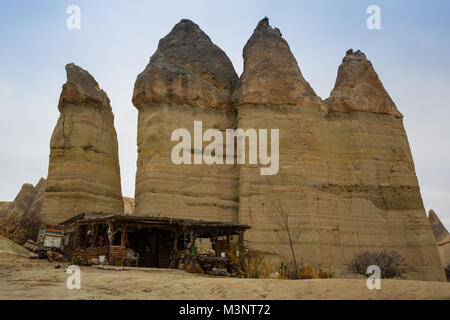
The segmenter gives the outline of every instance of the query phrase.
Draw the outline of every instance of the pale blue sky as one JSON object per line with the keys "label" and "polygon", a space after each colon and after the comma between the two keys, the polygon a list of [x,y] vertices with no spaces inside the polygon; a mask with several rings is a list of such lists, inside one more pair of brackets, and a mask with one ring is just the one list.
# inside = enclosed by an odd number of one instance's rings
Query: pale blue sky
{"label": "pale blue sky", "polygon": [[[382,81],[405,118],[405,125],[411,146],[426,209],[434,208],[450,230],[450,125],[446,124],[450,116],[450,107],[447,95],[450,91],[450,1],[373,0],[285,1],[133,1],[129,0],[101,1],[32,1],[16,0],[0,3],[0,137],[0,200],[12,200],[24,182],[36,183],[40,177],[47,175],[50,137],[59,115],[57,105],[61,87],[65,80],[65,63],[74,62],[91,73],[110,97],[118,135],[123,194],[133,198],[137,151],[136,142],[137,112],[130,101],[136,77],[146,66],[160,39],[183,17],[193,20],[228,54],[239,75],[242,71],[242,49],[259,20],[265,16],[269,16],[271,25],[280,29],[297,59],[304,76],[320,97],[327,98],[334,84],[337,69],[347,49],[362,49],[372,62]],[[381,7],[381,30],[367,30],[366,25],[366,8],[373,3]],[[68,30],[66,9],[71,3],[81,8],[81,30]]]}

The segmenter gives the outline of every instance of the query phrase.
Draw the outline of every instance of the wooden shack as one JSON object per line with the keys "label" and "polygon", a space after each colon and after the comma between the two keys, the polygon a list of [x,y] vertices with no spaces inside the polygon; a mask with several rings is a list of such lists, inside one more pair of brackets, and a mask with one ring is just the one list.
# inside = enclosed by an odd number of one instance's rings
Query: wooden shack
{"label": "wooden shack", "polygon": [[162,268],[177,267],[180,257],[186,254],[192,254],[195,250],[196,238],[209,238],[217,256],[229,245],[233,237],[238,247],[243,245],[244,233],[251,226],[237,223],[205,221],[201,220],[146,216],[134,216],[119,214],[110,214],[85,212],[69,219],[62,223],[64,235],[64,248],[67,254],[74,256],[81,256],[87,259],[97,259],[101,256],[105,256],[105,263],[118,266],[127,265],[143,267],[158,267]]}

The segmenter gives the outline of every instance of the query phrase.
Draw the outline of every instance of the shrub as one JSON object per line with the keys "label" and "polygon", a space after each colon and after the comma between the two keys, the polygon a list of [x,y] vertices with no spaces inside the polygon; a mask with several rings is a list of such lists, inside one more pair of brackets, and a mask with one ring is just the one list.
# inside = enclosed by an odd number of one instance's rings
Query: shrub
{"label": "shrub", "polygon": [[241,267],[242,267],[246,278],[251,278],[255,279],[264,278],[265,263],[262,255],[257,252],[251,250],[247,250],[241,254],[239,258]]}
{"label": "shrub", "polygon": [[355,255],[346,265],[346,270],[352,273],[363,275],[369,277],[370,275],[366,273],[368,266],[375,265],[379,267],[381,272],[381,278],[385,279],[400,278],[404,278],[403,275],[405,273],[404,262],[405,261],[397,251],[388,251],[384,250],[379,252],[372,252],[366,251]]}

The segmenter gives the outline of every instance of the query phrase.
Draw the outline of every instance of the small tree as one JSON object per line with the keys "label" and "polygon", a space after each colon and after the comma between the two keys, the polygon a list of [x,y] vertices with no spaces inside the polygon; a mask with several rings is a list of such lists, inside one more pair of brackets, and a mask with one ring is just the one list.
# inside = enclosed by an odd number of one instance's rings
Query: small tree
{"label": "small tree", "polygon": [[404,278],[403,275],[405,272],[404,263],[405,261],[397,251],[387,251],[385,250],[378,252],[372,252],[366,251],[355,255],[346,265],[346,270],[352,273],[360,274],[369,277],[370,275],[366,273],[368,266],[375,265],[379,267],[381,272],[381,278],[385,279],[400,278]]}
{"label": "small tree", "polygon": [[[299,236],[299,232],[292,227],[289,220],[290,214],[290,210],[284,206],[282,202],[281,197],[278,197],[276,201],[272,201],[272,207],[274,215],[275,220],[277,224],[287,236],[287,243],[291,251],[291,255],[295,270],[294,271],[293,278],[298,278],[299,270],[295,253],[295,248],[294,246],[296,241],[298,241]],[[280,241],[284,242],[282,238],[278,232],[277,234],[279,237]]]}

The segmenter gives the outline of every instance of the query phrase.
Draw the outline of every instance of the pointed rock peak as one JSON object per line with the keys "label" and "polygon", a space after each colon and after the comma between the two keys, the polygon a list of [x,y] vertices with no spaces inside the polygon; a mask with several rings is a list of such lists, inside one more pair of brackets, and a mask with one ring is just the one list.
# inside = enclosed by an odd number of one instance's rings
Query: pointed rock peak
{"label": "pointed rock peak", "polygon": [[74,64],[75,63],[70,63],[65,66],[67,77],[67,83],[72,83],[79,86],[87,91],[96,91],[100,90],[99,86],[97,82],[89,72]]}
{"label": "pointed rock peak", "polygon": [[168,35],[162,39],[159,44],[159,48],[163,47],[166,44],[170,43],[170,41],[175,39],[179,40],[188,41],[207,41],[212,44],[211,40],[200,28],[197,24],[192,21],[188,19],[183,19],[178,23],[176,24]]}
{"label": "pointed rock peak", "polygon": [[367,61],[366,55],[362,52],[359,50],[358,49],[355,53],[353,50],[354,49],[350,49],[346,52],[346,56],[343,58],[343,62],[352,63],[363,63]]}
{"label": "pointed rock peak", "polygon": [[277,28],[273,28],[270,26],[268,17],[266,17],[259,21],[259,22],[256,28],[255,28],[253,36],[261,36],[272,37],[282,39],[282,35],[279,29]]}
{"label": "pointed rock peak", "polygon": [[208,36],[192,21],[183,19],[172,29],[170,33],[160,40],[157,50],[151,58],[149,63],[143,72],[138,75],[135,85],[133,97],[133,103],[138,109],[142,107],[156,103],[165,103],[222,109],[231,108],[231,95],[238,81],[238,77],[230,60],[222,50],[214,44]]}
{"label": "pointed rock peak", "polygon": [[429,213],[429,218],[430,222],[437,222],[439,221],[440,223],[440,220],[437,215],[432,208],[431,210],[430,208]]}
{"label": "pointed rock peak", "polygon": [[36,185],[35,184],[35,189],[40,190],[40,189],[44,189],[46,184],[46,178],[45,180],[42,176]]}
{"label": "pointed rock peak", "polygon": [[324,110],[320,99],[314,92],[310,85],[303,77],[297,63],[295,58],[291,52],[288,44],[282,37],[280,30],[276,28],[272,28],[269,23],[269,19],[265,16],[258,24],[244,48],[243,54],[244,58],[244,71],[240,79],[237,87],[233,95],[233,101],[235,105],[253,104],[295,105],[318,110]]}
{"label": "pointed rock peak", "polygon": [[398,110],[396,106],[385,89],[373,67],[371,62],[367,59],[365,54],[359,50],[355,52],[351,49],[348,50],[339,67],[335,86],[329,98],[324,101],[328,107],[330,112],[344,112],[360,111],[381,114],[385,114],[392,115],[398,118],[404,117]]}
{"label": "pointed rock peak", "polygon": [[33,190],[36,188],[30,183],[24,183],[22,186],[20,192],[19,190],[19,194],[23,192],[27,192],[31,190]]}
{"label": "pointed rock peak", "polygon": [[107,110],[111,110],[108,97],[104,91],[100,89],[98,83],[91,74],[73,63],[70,63],[65,66],[67,76],[67,80],[63,87],[61,94],[58,108],[61,111],[64,106],[68,104],[82,104],[100,108],[104,108]]}
{"label": "pointed rock peak", "polygon": [[428,218],[432,228],[435,237],[437,241],[438,241],[446,237],[449,233],[448,231],[442,223],[438,216],[434,211],[435,210],[431,210],[430,209]]}
{"label": "pointed rock peak", "polygon": [[19,206],[24,207],[26,208],[29,204],[37,192],[35,188],[32,184],[28,183],[24,183],[21,188],[19,192],[16,196],[13,202],[13,206],[15,207]]}

